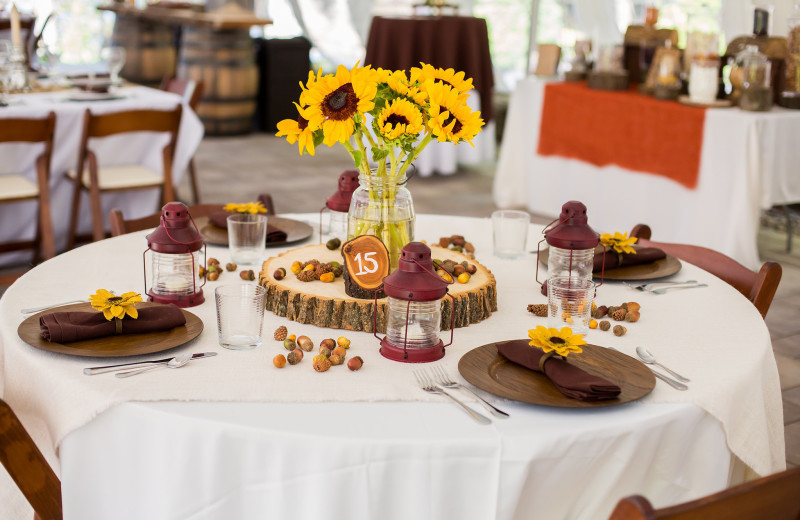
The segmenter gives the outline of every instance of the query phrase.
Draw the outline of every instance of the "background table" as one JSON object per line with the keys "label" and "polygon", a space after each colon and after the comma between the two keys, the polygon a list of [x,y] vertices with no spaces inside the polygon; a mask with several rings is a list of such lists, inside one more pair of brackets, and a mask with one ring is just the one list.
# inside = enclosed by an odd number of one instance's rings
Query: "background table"
{"label": "background table", "polygon": [[464,72],[466,78],[473,78],[474,89],[467,104],[474,110],[480,110],[486,125],[474,141],[474,147],[462,146],[455,147],[450,143],[432,142],[415,163],[418,173],[423,176],[431,175],[435,171],[444,174],[456,173],[457,163],[470,164],[492,160],[495,156],[495,128],[492,111],[493,73],[486,20],[482,18],[458,16],[383,17],[377,16],[372,19],[368,38],[364,64],[387,69],[408,71],[422,62],[438,67]]}
{"label": "background table", "polygon": [[[50,173],[51,209],[57,250],[65,248],[73,193],[73,183],[63,176],[66,171],[76,168],[85,110],[90,109],[97,114],[138,109],[170,110],[181,102],[181,98],[174,94],[144,87],[125,87],[120,90],[121,100],[86,102],[68,101],[71,91],[14,95],[11,106],[0,109],[0,125],[4,118],[40,118],[52,111],[57,115]],[[100,165],[142,164],[158,172],[162,172],[162,159],[160,151],[169,139],[165,134],[136,133],[93,140],[90,145],[97,154]],[[25,240],[35,236],[36,218],[36,202],[31,202],[0,205],[0,241]],[[131,192],[105,193],[101,198],[104,216],[113,208],[120,208],[127,218],[137,218],[156,212],[161,205],[157,188]],[[177,186],[189,162],[203,137],[203,126],[188,106],[184,107],[173,164],[173,184]],[[0,166],[0,173],[19,173],[36,182],[35,157],[43,151],[41,146],[17,144],[5,144],[1,146],[3,160]],[[91,222],[88,195],[85,191],[82,196],[79,233],[91,232]],[[29,252],[0,255],[0,265],[23,261],[31,257]]]}
{"label": "background table", "polygon": [[[86,377],[80,371],[86,366],[109,363],[48,353],[25,345],[16,335],[22,307],[74,298],[99,288],[141,289],[141,255],[145,231],[84,246],[38,266],[10,287],[0,302],[0,374],[4,396],[57,467],[53,449],[59,447],[65,518],[264,518],[462,518],[605,518],[620,497],[640,492],[661,506],[714,492],[742,478],[740,458],[761,474],[776,471],[784,466],[782,413],[777,371],[766,326],[753,306],[726,283],[688,264],[678,276],[705,281],[709,288],[655,295],[640,293],[608,281],[597,293],[601,304],[635,299],[642,304],[642,319],[621,338],[600,330],[589,331],[588,341],[633,353],[634,345],[645,344],[664,362],[692,379],[692,389],[680,393],[658,381],[653,392],[639,402],[596,410],[554,409],[492,399],[512,415],[489,426],[476,425],[458,409],[416,387],[412,372],[417,366],[390,361],[378,355],[378,342],[371,334],[325,329],[291,322],[268,313],[264,325],[264,346],[242,353],[218,347],[212,289],[221,283],[240,283],[233,272],[206,286],[207,302],[189,310],[203,319],[206,329],[195,342],[172,352],[216,351],[220,355],[176,370],[162,370],[122,381],[109,375]],[[463,234],[476,245],[478,257],[498,278],[499,311],[485,321],[455,331],[455,341],[440,364],[454,375],[461,355],[490,341],[526,336],[527,330],[546,321],[528,314],[525,304],[543,302],[533,278],[534,256],[516,262],[492,257],[489,219],[418,216],[416,238],[434,241],[441,235]],[[286,351],[270,335],[279,324],[316,341],[344,334],[353,340],[348,356],[361,355],[366,365],[357,373],[338,366],[323,374],[312,372],[310,359],[278,371],[270,358]],[[227,250],[214,247],[208,253],[226,264]],[[531,225],[530,244],[542,230]]]}
{"label": "background table", "polygon": [[[797,174],[800,154],[797,137],[800,133],[800,112],[774,107],[771,112],[758,113],[742,111],[736,108],[706,110],[698,184],[693,190],[666,178],[613,166],[597,167],[577,160],[536,155],[546,81],[534,78],[527,78],[519,83],[510,101],[503,142],[494,183],[494,200],[499,207],[524,206],[536,213],[554,217],[559,214],[564,200],[580,200],[587,206],[590,225],[600,232],[628,231],[639,222],[649,224],[656,240],[701,245],[721,252],[754,269],[760,265],[756,241],[761,210],[777,205],[800,201],[800,178]],[[631,146],[635,146],[639,136],[631,135]]]}

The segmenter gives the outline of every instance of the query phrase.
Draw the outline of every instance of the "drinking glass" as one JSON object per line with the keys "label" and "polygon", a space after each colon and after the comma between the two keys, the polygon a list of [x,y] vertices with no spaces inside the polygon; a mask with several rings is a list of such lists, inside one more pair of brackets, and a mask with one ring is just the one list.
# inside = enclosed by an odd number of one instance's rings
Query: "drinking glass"
{"label": "drinking glass", "polygon": [[0,106],[7,106],[7,95],[9,87],[11,74],[10,65],[11,67],[11,46],[9,41],[5,40],[0,40]]}
{"label": "drinking glass", "polygon": [[547,279],[548,293],[548,325],[553,328],[570,327],[575,334],[584,334],[588,333],[591,309],[595,291],[595,283],[590,280],[572,277],[556,277]]}
{"label": "drinking glass", "polygon": [[526,253],[527,238],[530,219],[530,215],[524,211],[510,210],[499,210],[492,213],[494,255],[501,258],[510,259],[519,259],[524,257]]}
{"label": "drinking glass", "polygon": [[265,251],[267,227],[267,216],[258,214],[236,214],[227,216],[229,249],[232,262],[245,265],[256,265],[261,261]]}
{"label": "drinking glass", "polygon": [[102,57],[107,63],[112,84],[118,84],[120,79],[119,75],[126,61],[126,54],[125,49],[118,47],[105,47],[102,52]]}
{"label": "drinking glass", "polygon": [[222,347],[234,350],[248,350],[260,346],[262,342],[261,338],[265,305],[266,288],[256,284],[236,284],[234,285],[223,285],[215,289],[215,297],[217,313],[219,343]]}

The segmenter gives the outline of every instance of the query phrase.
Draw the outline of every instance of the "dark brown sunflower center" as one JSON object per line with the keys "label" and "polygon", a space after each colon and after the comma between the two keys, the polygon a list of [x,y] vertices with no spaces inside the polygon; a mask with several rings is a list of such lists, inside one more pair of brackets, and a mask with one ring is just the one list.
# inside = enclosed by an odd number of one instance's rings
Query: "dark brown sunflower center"
{"label": "dark brown sunflower center", "polygon": [[560,345],[558,344],[565,344],[566,342],[565,340],[560,337],[550,337],[548,341],[552,344]]}
{"label": "dark brown sunflower center", "polygon": [[391,124],[394,129],[399,125],[408,125],[409,123],[408,119],[405,116],[397,114],[390,114],[386,119],[386,124]]}
{"label": "dark brown sunflower center", "polygon": [[337,89],[326,96],[323,101],[322,106],[323,115],[331,119],[338,121],[343,121],[353,116],[357,110],[358,99],[350,82],[341,86]]}
{"label": "dark brown sunflower center", "polygon": [[308,124],[307,120],[301,116],[299,116],[297,120],[298,126],[298,127],[301,131],[307,128]]}
{"label": "dark brown sunflower center", "polygon": [[449,126],[454,120],[456,122],[453,126],[452,132],[454,135],[459,133],[463,126],[461,123],[450,114],[446,120],[445,121],[443,125],[445,127]]}
{"label": "dark brown sunflower center", "polygon": [[115,296],[115,297],[108,298],[108,300],[107,301],[112,304],[115,304],[122,301],[122,298],[120,297]]}

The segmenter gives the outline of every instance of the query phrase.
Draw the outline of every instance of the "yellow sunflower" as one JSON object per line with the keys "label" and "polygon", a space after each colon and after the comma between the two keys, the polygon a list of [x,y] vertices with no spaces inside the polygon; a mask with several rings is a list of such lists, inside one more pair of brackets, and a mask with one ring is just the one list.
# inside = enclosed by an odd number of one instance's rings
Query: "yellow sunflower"
{"label": "yellow sunflower", "polygon": [[110,321],[115,318],[122,319],[127,315],[134,319],[138,319],[138,312],[134,305],[143,301],[139,293],[129,292],[125,293],[120,296],[116,296],[112,293],[104,289],[98,289],[96,293],[89,298],[92,307],[103,312],[105,318]]}
{"label": "yellow sunflower", "polygon": [[421,63],[421,68],[415,67],[411,69],[411,83],[421,82],[422,83],[431,80],[451,87],[457,91],[459,95],[465,94],[474,88],[472,82],[472,78],[465,79],[465,74],[463,71],[457,72],[451,68],[448,69],[436,68],[429,64]]}
{"label": "yellow sunflower", "polygon": [[613,234],[601,234],[600,241],[605,246],[613,248],[618,253],[625,253],[636,254],[637,252],[632,246],[632,244],[636,243],[638,239],[637,237],[628,237],[627,232],[623,233],[616,232]]}
{"label": "yellow sunflower", "polygon": [[338,142],[346,142],[354,132],[355,122],[353,118],[356,114],[369,112],[374,106],[374,99],[377,93],[377,83],[375,73],[368,67],[360,67],[356,66],[350,70],[340,64],[336,73],[318,77],[305,93],[301,97],[301,102],[308,105],[306,120],[315,121],[321,117],[324,136],[323,143],[330,146]]}
{"label": "yellow sunflower", "polygon": [[480,132],[484,122],[480,117],[480,112],[472,111],[462,100],[455,89],[441,83],[429,81],[423,84],[423,89],[428,93],[430,105],[428,125],[432,134],[441,142],[451,141],[455,144],[463,140],[472,143],[472,139]]}
{"label": "yellow sunflower", "polygon": [[304,109],[295,103],[299,114],[297,120],[287,119],[280,121],[277,125],[278,131],[276,137],[286,136],[289,144],[298,143],[299,153],[301,156],[306,149],[310,155],[315,156],[315,151],[313,133],[320,128],[322,122],[322,118],[312,114],[308,109]]}
{"label": "yellow sunflower", "polygon": [[415,136],[424,130],[422,115],[417,106],[407,100],[402,98],[398,98],[393,101],[382,110],[376,122],[379,133],[387,140],[395,140],[404,136]]}
{"label": "yellow sunflower", "polygon": [[540,348],[546,353],[553,351],[557,354],[565,357],[572,353],[582,353],[580,346],[586,344],[582,334],[577,334],[573,335],[571,328],[565,327],[560,330],[553,328],[548,328],[540,325],[528,331],[530,339],[529,345]]}
{"label": "yellow sunflower", "polygon": [[396,71],[390,75],[385,82],[387,83],[390,89],[399,95],[405,97],[419,105],[424,106],[427,100],[428,96],[427,92],[414,85],[409,83],[408,79],[404,71]]}
{"label": "yellow sunflower", "polygon": [[264,207],[260,201],[255,202],[239,203],[231,203],[227,204],[222,208],[226,211],[236,213],[246,214],[250,214],[267,213],[267,209]]}

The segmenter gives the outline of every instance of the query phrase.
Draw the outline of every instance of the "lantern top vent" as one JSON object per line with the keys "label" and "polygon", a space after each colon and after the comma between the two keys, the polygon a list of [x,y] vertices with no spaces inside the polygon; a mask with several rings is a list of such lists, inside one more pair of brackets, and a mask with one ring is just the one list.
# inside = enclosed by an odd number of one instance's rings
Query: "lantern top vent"
{"label": "lantern top vent", "polygon": [[546,241],[551,246],[566,249],[592,249],[599,244],[599,234],[592,229],[588,224],[587,210],[585,205],[578,201],[570,201],[563,204],[561,214],[556,225],[545,232]]}

